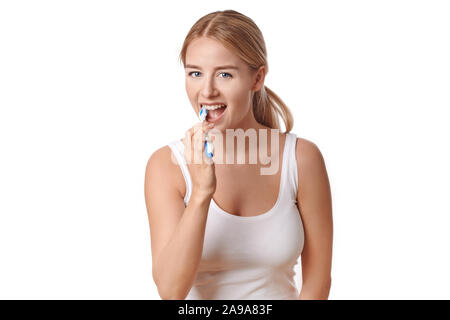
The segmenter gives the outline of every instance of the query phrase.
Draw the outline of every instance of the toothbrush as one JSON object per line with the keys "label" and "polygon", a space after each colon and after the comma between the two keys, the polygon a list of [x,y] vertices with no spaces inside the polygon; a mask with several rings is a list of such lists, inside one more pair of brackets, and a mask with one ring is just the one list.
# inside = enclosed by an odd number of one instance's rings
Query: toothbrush
{"label": "toothbrush", "polygon": [[[204,147],[205,149],[205,153],[208,158],[212,158],[213,156],[213,145],[208,136],[206,132],[206,139]],[[205,121],[207,114],[207,109],[203,106],[199,114],[199,119],[201,122]]]}
{"label": "toothbrush", "polygon": [[199,119],[202,123],[206,118],[207,114],[207,110],[203,105],[199,113]]}

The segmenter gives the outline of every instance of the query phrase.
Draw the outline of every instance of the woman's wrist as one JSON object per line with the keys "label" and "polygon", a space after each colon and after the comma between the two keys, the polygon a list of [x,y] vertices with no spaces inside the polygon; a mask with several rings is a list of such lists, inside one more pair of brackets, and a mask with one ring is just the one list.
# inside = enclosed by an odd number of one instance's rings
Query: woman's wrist
{"label": "woman's wrist", "polygon": [[192,192],[191,197],[192,200],[199,204],[205,203],[209,203],[211,201],[213,194],[213,193],[207,191],[199,190],[195,190],[195,188]]}

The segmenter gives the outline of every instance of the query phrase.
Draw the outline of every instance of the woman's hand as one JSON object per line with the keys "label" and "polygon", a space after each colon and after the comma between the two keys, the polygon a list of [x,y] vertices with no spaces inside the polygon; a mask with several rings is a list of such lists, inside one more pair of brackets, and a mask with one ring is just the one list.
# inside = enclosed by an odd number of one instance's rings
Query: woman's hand
{"label": "woman's hand", "polygon": [[[202,123],[198,123],[188,130],[185,134],[183,141],[185,149],[184,156],[188,165],[193,187],[192,194],[204,198],[212,198],[213,195],[216,189],[216,185],[215,166],[214,161],[206,156],[204,146],[205,144],[206,132],[214,127],[214,125],[204,121]],[[214,136],[212,136],[210,141],[214,141]]]}

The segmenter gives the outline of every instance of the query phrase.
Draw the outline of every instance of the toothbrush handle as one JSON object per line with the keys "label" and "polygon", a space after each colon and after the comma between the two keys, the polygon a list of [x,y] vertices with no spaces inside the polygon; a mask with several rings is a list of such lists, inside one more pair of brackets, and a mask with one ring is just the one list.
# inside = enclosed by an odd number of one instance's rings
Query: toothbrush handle
{"label": "toothbrush handle", "polygon": [[205,141],[205,153],[208,158],[212,158],[213,156],[213,144],[211,142]]}

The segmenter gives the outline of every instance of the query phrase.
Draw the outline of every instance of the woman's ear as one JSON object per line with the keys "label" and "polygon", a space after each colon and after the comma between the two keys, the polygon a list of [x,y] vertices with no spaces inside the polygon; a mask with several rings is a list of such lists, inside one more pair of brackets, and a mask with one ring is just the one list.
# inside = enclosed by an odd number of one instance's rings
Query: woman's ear
{"label": "woman's ear", "polygon": [[265,66],[261,66],[258,70],[253,77],[253,82],[252,91],[258,92],[263,86],[264,84],[265,74],[266,76],[266,70]]}

